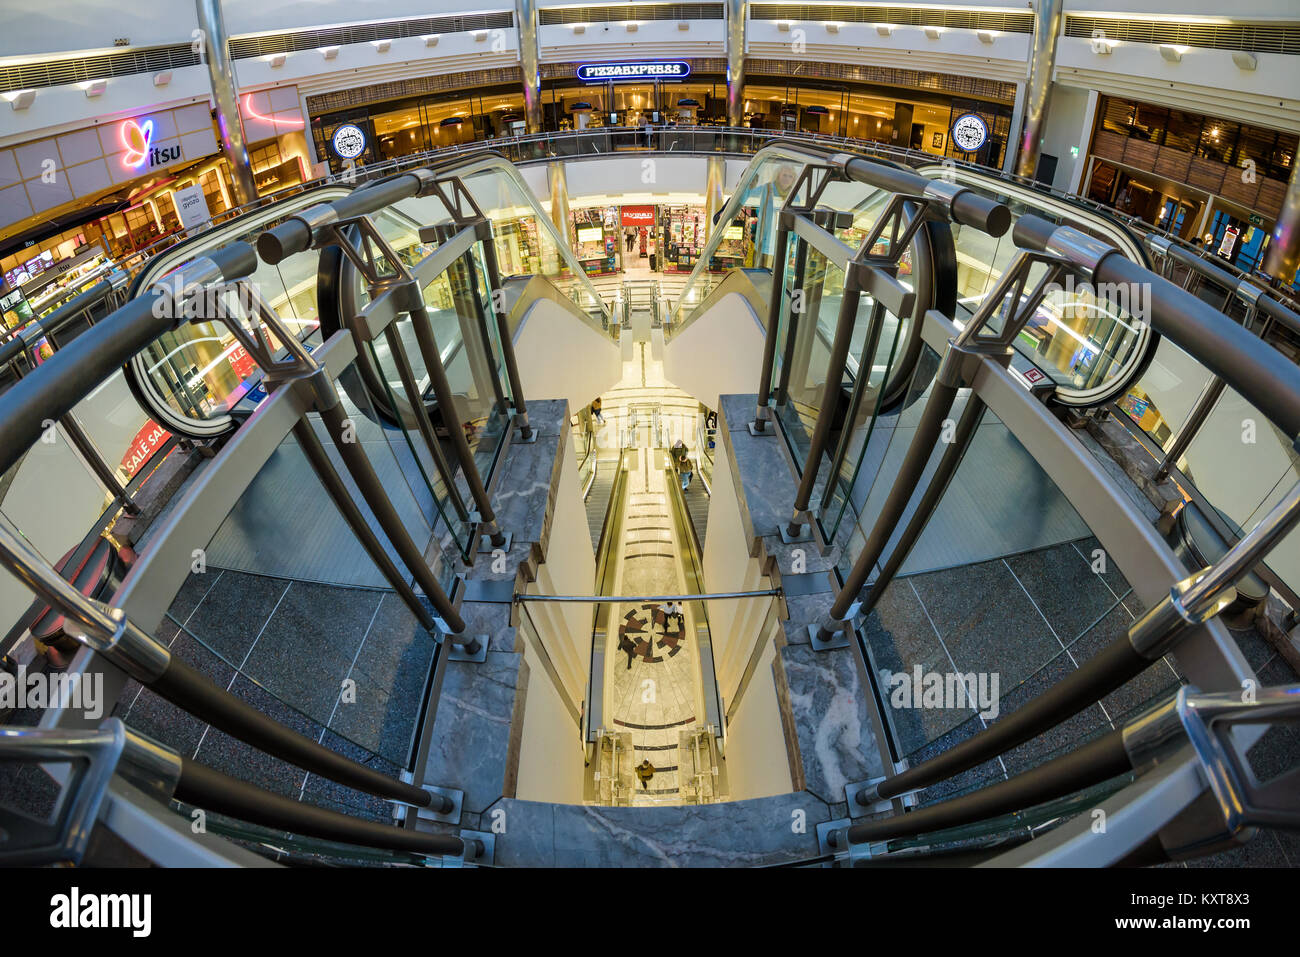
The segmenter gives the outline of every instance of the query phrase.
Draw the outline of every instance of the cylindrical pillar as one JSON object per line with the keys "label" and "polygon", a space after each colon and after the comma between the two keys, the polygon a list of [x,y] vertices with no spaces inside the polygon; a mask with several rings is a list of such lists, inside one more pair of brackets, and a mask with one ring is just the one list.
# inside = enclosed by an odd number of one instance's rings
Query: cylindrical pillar
{"label": "cylindrical pillar", "polygon": [[727,77],[727,118],[728,126],[738,128],[743,126],[744,116],[744,103],[743,88],[745,80],[745,34],[746,4],[745,0],[726,0]]}
{"label": "cylindrical pillar", "polygon": [[236,203],[241,206],[251,203],[258,197],[246,144],[239,109],[239,100],[228,49],[228,39],[223,19],[220,0],[196,0],[197,17],[204,58],[208,70],[218,126],[226,158],[231,168]]}
{"label": "cylindrical pillar", "polygon": [[1286,283],[1291,281],[1300,267],[1300,179],[1297,174],[1298,166],[1294,164],[1288,187],[1264,263],[1264,272]]}
{"label": "cylindrical pillar", "polygon": [[707,174],[705,195],[706,237],[711,238],[720,224],[715,223],[715,219],[724,207],[723,192],[725,176],[725,157],[718,155],[709,155],[706,161]]}
{"label": "cylindrical pillar", "polygon": [[542,108],[541,104],[538,35],[538,17],[536,0],[515,0],[515,16],[519,38],[526,133],[537,133],[542,131]]}
{"label": "cylindrical pillar", "polygon": [[566,168],[563,161],[548,162],[548,180],[550,189],[551,205],[550,216],[564,242],[571,244],[572,240],[571,235],[569,197],[567,186]]}
{"label": "cylindrical pillar", "polygon": [[1059,35],[1063,26],[1064,14],[1064,0],[1034,0],[1034,32],[1029,75],[1024,96],[1024,116],[1017,169],[1019,175],[1032,179],[1036,172],[1042,139],[1044,135]]}

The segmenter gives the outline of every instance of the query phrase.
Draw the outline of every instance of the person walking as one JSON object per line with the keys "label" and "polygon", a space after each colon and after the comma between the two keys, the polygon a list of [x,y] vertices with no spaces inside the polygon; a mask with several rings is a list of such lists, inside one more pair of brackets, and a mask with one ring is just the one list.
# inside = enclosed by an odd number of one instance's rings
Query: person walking
{"label": "person walking", "polygon": [[590,408],[593,416],[599,423],[603,425],[604,421],[602,413],[602,402],[600,397],[598,396],[591,404]]}
{"label": "person walking", "polygon": [[678,439],[671,449],[671,456],[673,464],[681,480],[681,488],[684,492],[689,488],[693,474],[687,448],[682,440]]}
{"label": "person walking", "polygon": [[643,790],[648,789],[648,783],[653,777],[656,770],[648,759],[644,759],[642,763],[635,768],[635,772],[642,785]]}

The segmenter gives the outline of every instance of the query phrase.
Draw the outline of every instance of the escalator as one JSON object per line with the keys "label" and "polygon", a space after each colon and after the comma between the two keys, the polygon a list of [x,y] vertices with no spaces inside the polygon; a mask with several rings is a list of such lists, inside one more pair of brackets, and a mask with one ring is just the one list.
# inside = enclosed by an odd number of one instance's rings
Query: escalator
{"label": "escalator", "polygon": [[[514,167],[500,156],[486,152],[436,166],[437,175],[455,178],[493,221],[505,302],[510,332],[517,337],[539,300],[608,342],[608,317],[598,295]],[[197,321],[161,338],[125,368],[127,383],[146,412],[172,434],[209,440],[228,433],[266,397],[262,373],[220,324]],[[455,389],[458,407],[448,419],[476,433],[500,431],[498,419],[511,400],[489,384],[501,369],[472,364],[465,337],[485,339],[499,357],[482,253],[472,249],[422,290],[442,359]],[[345,327],[368,303],[367,285],[354,262],[337,245],[292,255],[274,266],[261,261],[249,284],[311,350]],[[222,224],[175,247],[151,261],[134,280],[129,296],[136,297],[206,251],[234,240],[253,241],[259,234],[319,204],[346,197],[355,187],[337,184],[304,193]],[[386,243],[409,268],[427,256],[456,229],[451,214],[436,196],[406,199],[373,215],[377,243]],[[342,384],[357,406],[389,428],[414,429],[415,416],[401,397],[401,377],[386,341],[367,346],[359,339],[356,371]],[[405,346],[431,417],[444,437],[447,431],[420,360],[410,321],[402,317],[393,331]],[[530,255],[523,254],[519,235],[528,234]],[[342,238],[353,245],[360,242],[354,228]]]}
{"label": "escalator", "polygon": [[[998,239],[971,227],[926,222],[900,258],[899,279],[918,294],[914,312],[900,319],[890,316],[874,357],[859,356],[855,341],[843,382],[839,420],[846,415],[861,367],[885,372],[883,383],[866,383],[868,405],[887,415],[906,400],[922,349],[921,319],[930,308],[954,317],[960,326],[975,312],[1016,251],[1009,230]],[[1140,292],[1129,310],[1102,310],[1090,290],[1066,288],[1048,298],[1015,346],[1012,366],[1023,385],[1051,404],[1075,408],[1099,407],[1124,394],[1150,362],[1160,337],[1142,320]],[[758,324],[752,334],[759,342],[767,332],[775,227],[781,208],[792,200],[793,170],[805,163],[832,163],[846,156],[810,146],[776,143],[755,154],[719,219],[724,222],[748,209],[759,222],[753,268],[734,269],[720,277],[706,268],[722,232],[711,236],[672,313],[671,337],[666,353],[671,359],[675,341],[685,353],[705,339],[702,330],[690,331],[703,320],[718,321],[723,301],[735,293],[748,304]],[[918,161],[913,171],[927,178],[946,181],[1008,204],[1015,218],[1030,212],[1049,221],[1068,224],[1112,245],[1138,264],[1149,264],[1142,243],[1119,221],[1088,206],[1018,184],[977,169]],[[881,213],[883,193],[855,183],[831,182],[819,196],[828,231],[851,248]],[[806,242],[794,240],[783,272],[786,280],[777,334],[783,336],[795,289],[809,286],[800,257],[807,258]],[[827,351],[834,321],[834,294],[821,296],[814,349]],[[745,380],[724,391],[753,392],[755,383]],[[798,395],[779,395],[798,406]]]}

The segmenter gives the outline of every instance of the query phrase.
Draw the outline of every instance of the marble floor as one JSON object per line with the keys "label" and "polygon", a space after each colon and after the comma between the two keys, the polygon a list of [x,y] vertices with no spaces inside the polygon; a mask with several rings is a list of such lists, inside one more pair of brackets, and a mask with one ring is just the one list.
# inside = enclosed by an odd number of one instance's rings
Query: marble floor
{"label": "marble floor", "polygon": [[[643,785],[637,780],[633,805],[675,805],[681,803],[677,753],[681,734],[702,725],[701,670],[692,635],[695,626],[689,609],[683,608],[679,619],[659,602],[627,602],[612,608],[604,691],[608,731],[629,735],[636,765],[649,760],[655,774]],[[620,530],[621,547],[613,592],[622,595],[680,594],[684,589],[677,557],[684,544],[675,540],[669,498],[666,447],[678,438],[693,437],[699,402],[669,384],[645,343],[638,343],[620,384],[601,398],[606,422],[624,433],[632,422],[637,426],[630,442],[636,453],[627,455],[628,493]],[[657,435],[650,425],[652,408],[659,410],[661,427]]]}

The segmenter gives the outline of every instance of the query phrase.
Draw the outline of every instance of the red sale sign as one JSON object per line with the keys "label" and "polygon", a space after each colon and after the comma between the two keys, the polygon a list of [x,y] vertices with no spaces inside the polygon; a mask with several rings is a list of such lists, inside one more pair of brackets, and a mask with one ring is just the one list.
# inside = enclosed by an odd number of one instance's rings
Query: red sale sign
{"label": "red sale sign", "polygon": [[248,378],[256,368],[256,364],[246,351],[242,345],[236,345],[228,356],[228,361],[233,371],[242,379]]}
{"label": "red sale sign", "polygon": [[171,436],[170,432],[153,422],[148,422],[136,435],[123,458],[120,467],[124,469],[128,480],[136,474],[151,458],[155,451],[165,443]]}

